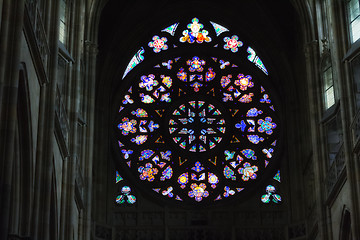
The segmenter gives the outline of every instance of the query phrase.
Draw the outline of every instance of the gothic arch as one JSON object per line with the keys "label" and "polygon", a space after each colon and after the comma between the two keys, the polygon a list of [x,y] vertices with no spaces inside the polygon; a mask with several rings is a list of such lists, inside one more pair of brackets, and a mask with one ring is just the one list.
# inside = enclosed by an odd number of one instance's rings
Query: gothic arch
{"label": "gothic arch", "polygon": [[292,4],[296,10],[299,16],[299,20],[301,21],[300,27],[301,25],[301,30],[303,34],[303,40],[305,43],[314,40],[314,37],[316,33],[314,22],[314,17],[312,16],[312,12],[313,12],[310,5],[308,1],[303,1],[296,0],[292,1]]}
{"label": "gothic arch", "polygon": [[351,228],[351,214],[349,209],[345,206],[344,206],[341,218],[339,240],[350,240],[352,239]]}
{"label": "gothic arch", "polygon": [[28,77],[25,63],[21,63],[19,73],[18,97],[17,104],[17,122],[15,140],[15,158],[13,164],[13,189],[11,199],[11,218],[10,233],[21,236],[27,236],[30,231],[30,221],[32,205],[33,185],[33,148],[32,139],[31,120],[30,101],[28,81]]}

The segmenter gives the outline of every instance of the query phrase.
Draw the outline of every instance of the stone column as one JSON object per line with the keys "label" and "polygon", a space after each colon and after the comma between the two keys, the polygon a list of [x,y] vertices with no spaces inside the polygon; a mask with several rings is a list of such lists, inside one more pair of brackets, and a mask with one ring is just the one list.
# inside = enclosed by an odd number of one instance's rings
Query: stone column
{"label": "stone column", "polygon": [[50,25],[52,26],[48,34],[50,53],[49,60],[49,71],[48,75],[49,83],[41,87],[39,121],[36,157],[34,193],[34,204],[32,220],[31,235],[36,240],[40,239],[47,240],[50,238],[50,232],[51,190],[53,167],[53,147],[55,115],[55,101],[56,95],[57,73],[58,45],[59,23],[59,0],[56,0],[50,5],[52,14],[48,20]]}
{"label": "stone column", "polygon": [[86,155],[82,157],[86,158],[84,173],[84,179],[86,184],[85,188],[86,196],[84,200],[85,202],[85,211],[84,218],[86,219],[86,223],[84,229],[85,233],[84,240],[91,239],[92,219],[92,187],[93,180],[92,176],[93,168],[94,150],[94,146],[95,110],[95,98],[96,76],[96,62],[98,51],[97,45],[89,41],[85,41],[85,64],[86,62],[85,71],[85,80],[87,84],[87,91],[88,93],[84,100],[87,102],[86,117],[87,122],[86,135],[87,142],[86,147]]}
{"label": "stone column", "polygon": [[328,239],[329,235],[327,225],[327,214],[325,205],[323,203],[325,202],[324,195],[325,190],[323,182],[324,176],[324,170],[325,168],[321,150],[322,146],[318,139],[322,135],[319,129],[319,124],[320,118],[319,114],[321,111],[319,108],[321,107],[317,104],[321,102],[321,96],[316,92],[318,88],[319,79],[318,74],[319,59],[318,46],[318,40],[313,40],[315,41],[310,42],[305,45],[305,49],[306,71],[307,85],[309,100],[307,104],[309,105],[311,136],[314,166],[315,178],[316,196],[317,202],[316,204],[318,224],[319,226],[319,233],[318,235],[319,239]]}
{"label": "stone column", "polygon": [[83,9],[84,4],[82,0],[74,2],[71,10],[72,14],[70,18],[73,19],[72,24],[70,28],[72,37],[69,42],[69,49],[72,56],[75,61],[70,70],[71,72],[68,81],[70,84],[70,100],[67,106],[71,107],[68,110],[70,114],[70,129],[71,129],[69,141],[69,146],[70,156],[68,161],[64,162],[68,171],[64,176],[64,180],[66,185],[64,189],[67,195],[62,204],[63,211],[66,221],[62,223],[61,239],[72,239],[72,227],[79,224],[80,218],[75,203],[75,192],[76,176],[78,173],[77,167],[80,160],[78,150],[79,138],[81,137],[78,132],[79,124],[79,116],[81,109],[80,107],[83,100],[81,92],[82,92],[81,85],[82,81],[81,72],[82,45],[83,33],[83,26],[84,22]]}
{"label": "stone column", "polygon": [[25,0],[3,0],[2,5],[3,15],[1,15],[0,50],[0,155],[0,210],[0,239],[7,239],[9,223],[10,204],[12,172],[13,166],[15,137],[16,131],[17,106],[18,86],[19,78],[20,54],[24,14]]}
{"label": "stone column", "polygon": [[346,176],[346,181],[348,181],[351,189],[350,193],[351,203],[351,223],[353,231],[353,239],[360,239],[360,213],[359,215],[360,207],[359,199],[360,195],[359,189],[360,190],[358,183],[360,182],[358,172],[359,168],[359,164],[356,158],[356,154],[353,153],[352,136],[351,128],[349,127],[354,116],[356,116],[356,106],[354,106],[354,93],[352,87],[353,86],[351,74],[348,63],[342,60],[347,50],[347,39],[349,32],[343,26],[347,25],[346,17],[346,13],[339,12],[339,10],[336,5],[342,3],[331,4],[329,0],[330,20],[334,23],[338,22],[340,24],[330,24],[333,39],[332,42],[333,45],[331,49],[333,56],[334,56],[333,61],[336,68],[335,77],[337,80],[337,85],[340,102],[340,110],[343,136],[342,136],[344,143],[343,142],[345,156]]}

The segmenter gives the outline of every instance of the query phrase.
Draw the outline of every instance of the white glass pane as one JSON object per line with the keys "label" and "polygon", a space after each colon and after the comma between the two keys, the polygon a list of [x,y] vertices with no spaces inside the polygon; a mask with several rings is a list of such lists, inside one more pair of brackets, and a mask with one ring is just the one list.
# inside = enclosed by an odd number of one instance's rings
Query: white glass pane
{"label": "white glass pane", "polygon": [[325,92],[325,108],[327,109],[334,105],[335,103],[334,89],[335,88],[331,87],[326,91]]}
{"label": "white glass pane", "polygon": [[66,26],[64,22],[60,21],[59,30],[59,41],[64,44],[65,44],[66,40]]}
{"label": "white glass pane", "polygon": [[357,18],[352,22],[350,26],[351,30],[351,39],[352,43],[359,39],[360,37],[360,17]]}
{"label": "white glass pane", "polygon": [[332,86],[333,86],[332,70],[332,67],[328,68],[324,73],[324,90],[326,90],[330,88]]}
{"label": "white glass pane", "polygon": [[65,0],[61,0],[60,3],[60,20],[64,21],[65,23],[66,13],[66,2]]}
{"label": "white glass pane", "polygon": [[356,17],[360,15],[359,0],[351,0],[349,3],[349,12],[350,22],[352,22]]}

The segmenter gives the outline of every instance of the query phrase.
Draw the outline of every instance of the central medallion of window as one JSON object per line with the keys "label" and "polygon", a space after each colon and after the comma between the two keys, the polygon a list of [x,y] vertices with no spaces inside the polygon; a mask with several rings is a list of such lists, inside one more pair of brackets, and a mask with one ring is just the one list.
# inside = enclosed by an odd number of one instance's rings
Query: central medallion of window
{"label": "central medallion of window", "polygon": [[225,121],[220,110],[213,105],[215,104],[210,104],[205,101],[193,100],[180,105],[179,107],[174,110],[169,121],[169,132],[174,142],[181,148],[193,152],[204,152],[214,148],[222,141],[226,130]]}
{"label": "central medallion of window", "polygon": [[[190,25],[176,24],[164,29],[134,55],[125,71],[122,83],[118,90],[114,134],[116,141],[117,167],[131,173],[139,187],[161,198],[188,205],[203,203],[210,205],[237,197],[245,199],[252,190],[274,175],[279,157],[280,120],[273,97],[273,93],[268,90],[271,85],[267,70],[255,51],[250,47],[241,48],[244,44],[239,37],[220,25],[210,22],[203,24],[195,17]],[[269,191],[268,198],[277,196],[274,190]],[[211,28],[215,29],[212,33],[207,30]],[[175,31],[180,27],[184,31]]]}

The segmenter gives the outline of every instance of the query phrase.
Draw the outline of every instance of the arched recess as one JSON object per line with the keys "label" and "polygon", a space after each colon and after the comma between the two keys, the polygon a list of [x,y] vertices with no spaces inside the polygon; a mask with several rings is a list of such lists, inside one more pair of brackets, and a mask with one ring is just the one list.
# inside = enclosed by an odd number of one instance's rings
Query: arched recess
{"label": "arched recess", "polygon": [[31,118],[30,101],[29,90],[26,66],[25,63],[21,63],[19,69],[19,82],[17,106],[17,118],[15,142],[15,153],[13,161],[14,161],[11,199],[10,220],[9,233],[19,236],[29,236],[30,228],[30,222],[33,194],[33,150],[32,137]]}
{"label": "arched recess", "polygon": [[109,1],[107,0],[101,0],[97,1],[94,1],[90,4],[89,11],[90,18],[88,27],[86,35],[86,40],[89,41],[93,42],[97,42],[97,39],[99,28],[100,19],[102,11],[107,3]]}
{"label": "arched recess", "polygon": [[299,20],[301,21],[300,28],[301,26],[301,31],[303,34],[303,39],[305,43],[310,41],[314,39],[315,33],[315,29],[314,22],[312,14],[311,15],[312,11],[310,4],[306,1],[292,0],[294,1],[291,1],[299,16]]}
{"label": "arched recess", "polygon": [[348,240],[352,239],[351,228],[351,215],[349,209],[345,206],[344,206],[341,219],[340,228],[339,240]]}

